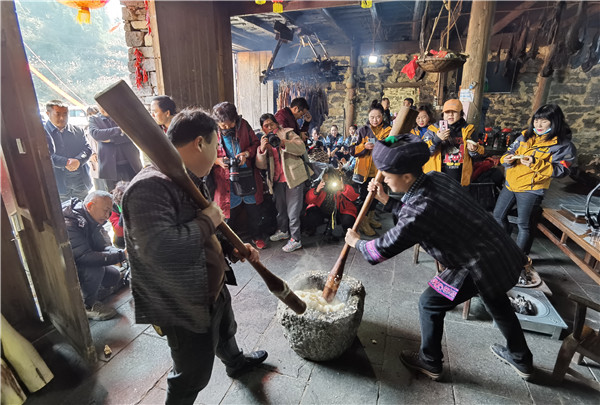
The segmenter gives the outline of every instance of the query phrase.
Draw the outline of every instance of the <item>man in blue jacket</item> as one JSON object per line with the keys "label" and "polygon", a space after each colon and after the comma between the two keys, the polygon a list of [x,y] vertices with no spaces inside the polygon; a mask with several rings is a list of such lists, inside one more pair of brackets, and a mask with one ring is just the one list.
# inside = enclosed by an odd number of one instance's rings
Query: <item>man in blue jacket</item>
{"label": "man in blue jacket", "polygon": [[91,182],[87,163],[92,153],[81,128],[68,124],[68,117],[69,111],[68,106],[59,100],[51,100],[46,105],[46,111],[48,119],[44,126],[57,186],[61,201],[61,203],[73,197],[84,199],[91,187]]}
{"label": "man in blue jacket", "polygon": [[521,250],[490,214],[480,207],[460,185],[444,173],[435,172],[423,173],[422,166],[429,158],[428,146],[415,136],[406,134],[399,137],[391,137],[376,143],[373,154],[374,163],[384,176],[384,181],[392,191],[405,193],[401,200],[390,198],[384,190],[382,184],[373,180],[369,185],[369,191],[376,193],[376,198],[396,215],[397,225],[377,239],[368,242],[359,239],[359,235],[351,229],[347,230],[346,243],[360,251],[370,264],[380,263],[417,244],[444,266],[445,270],[433,278],[419,299],[419,313],[421,328],[421,346],[418,352],[403,350],[399,358],[405,366],[437,380],[441,378],[443,367],[442,339],[445,313],[478,293],[506,340],[506,346],[495,344],[490,347],[495,356],[512,367],[522,378],[528,380],[533,373],[533,360],[520,325],[506,293],[516,284],[526,259]]}
{"label": "man in blue jacket", "polygon": [[98,320],[105,320],[110,319],[116,315],[115,309],[104,306],[98,299],[98,292],[101,286],[107,288],[116,287],[120,279],[120,271],[114,265],[123,261],[126,257],[125,251],[113,247],[103,226],[109,218],[112,212],[113,202],[111,194],[105,191],[96,190],[89,193],[83,201],[76,198],[66,201],[62,206],[67,230],[77,270],[87,315],[89,319]]}

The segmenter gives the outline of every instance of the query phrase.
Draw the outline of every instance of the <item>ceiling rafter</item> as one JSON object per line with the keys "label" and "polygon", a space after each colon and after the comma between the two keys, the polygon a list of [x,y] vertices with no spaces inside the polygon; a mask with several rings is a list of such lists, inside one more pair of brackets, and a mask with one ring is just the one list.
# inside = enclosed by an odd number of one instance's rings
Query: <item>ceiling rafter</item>
{"label": "ceiling rafter", "polygon": [[342,34],[347,40],[352,41],[353,37],[351,33],[346,30],[345,28],[340,25],[332,15],[330,10],[326,8],[321,9],[322,13],[328,21],[332,24],[334,28]]}
{"label": "ceiling rafter", "polygon": [[533,1],[525,1],[518,6],[512,11],[495,23],[492,29],[491,35],[495,35],[519,17],[528,9],[534,6],[537,3]]}
{"label": "ceiling rafter", "polygon": [[252,16],[239,16],[235,17],[255,28],[261,33],[275,38],[275,34],[273,26],[269,26],[266,22],[256,17]]}

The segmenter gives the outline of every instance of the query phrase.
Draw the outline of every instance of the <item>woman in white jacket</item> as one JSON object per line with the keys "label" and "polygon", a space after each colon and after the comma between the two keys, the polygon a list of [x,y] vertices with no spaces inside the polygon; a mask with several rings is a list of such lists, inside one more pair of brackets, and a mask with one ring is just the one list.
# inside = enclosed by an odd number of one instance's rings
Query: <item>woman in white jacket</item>
{"label": "woman in white jacket", "polygon": [[[266,135],[261,138],[261,142],[256,154],[256,168],[267,170],[267,183],[269,191],[273,194],[277,211],[277,217],[278,231],[270,237],[271,242],[290,238],[286,245],[282,248],[286,253],[302,248],[301,239],[300,216],[302,211],[304,194],[304,182],[312,175],[312,171],[305,160],[306,146],[300,137],[291,128],[281,128],[273,114],[263,114],[260,118],[261,127]],[[277,134],[279,142],[271,136]]]}

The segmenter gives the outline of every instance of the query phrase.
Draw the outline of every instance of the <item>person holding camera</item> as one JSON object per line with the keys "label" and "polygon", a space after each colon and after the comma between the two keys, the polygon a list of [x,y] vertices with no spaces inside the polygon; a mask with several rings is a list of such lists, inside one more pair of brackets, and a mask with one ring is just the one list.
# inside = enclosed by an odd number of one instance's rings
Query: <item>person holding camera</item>
{"label": "person holding camera", "polygon": [[[392,128],[385,125],[383,120],[384,108],[377,100],[373,100],[369,110],[368,117],[369,122],[358,130],[358,136],[357,143],[353,149],[353,154],[356,158],[355,171],[354,169],[353,181],[359,184],[360,200],[364,201],[368,193],[368,185],[371,179],[375,177],[377,169],[373,163],[372,154],[373,149],[377,140],[384,140],[389,134]],[[374,204],[370,204],[368,216],[361,222],[359,231],[367,236],[373,236],[376,234],[372,227],[380,228],[381,224],[374,219]]]}
{"label": "person holding camera", "polygon": [[260,117],[261,127],[266,135],[262,137],[256,155],[256,167],[267,172],[267,184],[271,193],[274,197],[277,213],[277,221],[278,229],[276,233],[270,236],[271,242],[290,238],[282,250],[287,253],[302,248],[301,237],[301,222],[300,218],[304,200],[304,183],[312,176],[313,172],[304,158],[306,147],[300,136],[296,134],[292,128],[282,128],[273,114],[266,113]]}
{"label": "person holding camera", "polygon": [[305,197],[307,206],[306,213],[303,224],[307,233],[311,235],[315,233],[318,226],[322,224],[324,220],[328,220],[324,236],[326,241],[337,241],[337,238],[333,236],[333,231],[337,223],[341,224],[345,233],[347,229],[352,227],[357,217],[357,209],[354,203],[360,195],[349,185],[344,183],[340,172],[332,166],[328,166],[322,173],[316,182],[316,186],[312,188],[307,192]]}
{"label": "person holding camera", "polygon": [[[238,115],[235,105],[229,102],[224,102],[214,105],[212,113],[218,127],[218,142],[217,157],[211,173],[214,184],[214,200],[222,210],[228,224],[235,230],[245,227],[257,249],[264,249],[266,246],[258,226],[261,214],[259,206],[263,201],[263,194],[262,179],[259,172],[254,166],[254,161],[259,143],[258,139],[248,122]],[[242,223],[242,211],[244,207],[246,211],[246,224]]]}

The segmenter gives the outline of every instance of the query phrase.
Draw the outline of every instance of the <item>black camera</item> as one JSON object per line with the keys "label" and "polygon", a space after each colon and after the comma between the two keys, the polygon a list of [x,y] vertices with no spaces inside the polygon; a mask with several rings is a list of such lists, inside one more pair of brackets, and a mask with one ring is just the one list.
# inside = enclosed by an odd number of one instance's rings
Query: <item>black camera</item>
{"label": "black camera", "polygon": [[223,157],[223,162],[229,166],[229,176],[230,182],[237,182],[239,179],[239,166],[240,162],[238,158],[234,157],[234,158]]}
{"label": "black camera", "polygon": [[275,133],[270,133],[266,135],[267,137],[268,143],[274,148],[276,148],[280,146],[281,140],[277,134]]}

